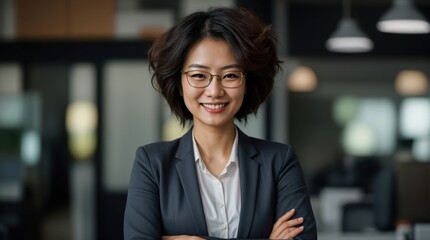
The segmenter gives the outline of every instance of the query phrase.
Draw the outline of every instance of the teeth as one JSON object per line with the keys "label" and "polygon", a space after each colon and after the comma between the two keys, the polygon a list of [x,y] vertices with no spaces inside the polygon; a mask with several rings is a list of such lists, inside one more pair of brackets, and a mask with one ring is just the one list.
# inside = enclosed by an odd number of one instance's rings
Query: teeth
{"label": "teeth", "polygon": [[218,109],[222,108],[227,104],[204,104],[203,103],[204,107],[212,109]]}

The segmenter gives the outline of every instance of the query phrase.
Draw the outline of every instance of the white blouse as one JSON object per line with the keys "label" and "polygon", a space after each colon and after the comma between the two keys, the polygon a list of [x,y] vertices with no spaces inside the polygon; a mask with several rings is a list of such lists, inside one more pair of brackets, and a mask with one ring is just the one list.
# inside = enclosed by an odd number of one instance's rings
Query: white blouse
{"label": "white blouse", "polygon": [[240,217],[241,203],[239,169],[237,148],[238,144],[238,134],[236,129],[236,135],[229,160],[218,178],[213,175],[209,172],[200,156],[200,154],[195,140],[193,135],[193,146],[197,173],[204,212],[208,231],[209,237],[228,238],[236,238],[237,236]]}

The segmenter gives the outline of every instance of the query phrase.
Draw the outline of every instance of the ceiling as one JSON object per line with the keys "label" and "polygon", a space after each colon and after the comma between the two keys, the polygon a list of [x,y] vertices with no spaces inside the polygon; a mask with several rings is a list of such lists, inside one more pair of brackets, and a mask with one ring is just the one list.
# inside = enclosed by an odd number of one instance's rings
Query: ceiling
{"label": "ceiling", "polygon": [[[273,0],[269,1],[253,0],[230,0],[236,2],[237,5],[247,7],[253,10],[264,19],[269,22],[273,19],[273,7],[277,1],[287,1],[285,12],[288,18],[285,23],[286,33],[289,45],[288,49],[289,55],[300,56],[347,56],[333,53],[326,50],[325,46],[325,42],[334,31],[342,15],[342,0]],[[407,35],[397,34],[388,34],[379,32],[376,28],[376,24],[379,19],[388,9],[394,0],[349,0],[351,4],[351,16],[355,19],[362,30],[371,38],[374,43],[374,50],[368,53],[353,55],[357,56],[410,57],[430,57],[430,34]],[[179,11],[179,2],[191,2],[200,0],[181,0],[171,1],[149,0],[128,0],[124,2],[135,2],[138,6],[146,8],[167,8],[176,9],[176,16],[180,16]],[[410,0],[415,3],[421,12],[430,20],[430,0]]]}
{"label": "ceiling", "polygon": [[[354,56],[405,57],[411,57],[430,58],[430,34],[395,34],[383,33],[377,30],[376,24],[382,15],[388,10],[384,3],[390,4],[390,0],[355,0],[361,5],[353,5],[351,11],[351,16],[374,43],[374,49],[370,52],[351,55],[334,53],[328,51],[325,47],[325,42],[335,30],[339,21],[342,16],[342,7],[334,3],[341,4],[341,0],[289,0],[288,11],[289,12],[287,37],[289,44],[289,54],[295,56],[325,56],[348,57]],[[430,1],[426,0],[426,5],[419,6],[420,12],[430,20]],[[369,4],[363,4],[364,1]]]}
{"label": "ceiling", "polygon": [[[384,6],[390,6],[393,1],[394,0],[350,0],[351,4],[354,5],[368,5],[379,6],[377,5]],[[342,4],[342,0],[286,0],[292,3],[309,4],[313,5],[328,4],[333,4],[331,5],[338,4]],[[430,1],[426,0],[410,0],[413,2],[418,5],[429,6],[430,6]]]}
{"label": "ceiling", "polygon": [[[366,53],[336,53],[328,51],[325,46],[325,42],[335,30],[339,21],[342,17],[341,0],[289,0],[287,37],[288,41],[288,55],[302,64],[310,66],[315,70],[320,81],[319,89],[316,94],[332,97],[340,93],[347,93],[366,96],[373,96],[398,97],[393,84],[396,74],[400,71],[406,69],[414,69],[423,71],[426,75],[430,77],[430,34],[395,34],[383,33],[377,30],[376,24],[380,18],[386,11],[392,1],[386,0],[358,0],[352,1],[352,16],[360,27],[374,43],[374,49]],[[424,4],[418,6],[420,11],[430,20],[430,0],[421,1],[417,0],[415,2]]]}

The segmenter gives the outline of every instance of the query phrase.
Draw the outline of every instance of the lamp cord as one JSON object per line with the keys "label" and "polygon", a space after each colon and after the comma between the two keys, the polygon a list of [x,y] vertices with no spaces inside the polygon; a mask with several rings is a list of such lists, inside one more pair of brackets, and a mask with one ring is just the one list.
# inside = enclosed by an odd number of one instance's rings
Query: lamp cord
{"label": "lamp cord", "polygon": [[347,18],[351,18],[351,11],[350,4],[351,6],[350,0],[343,0],[343,14],[344,16],[342,17]]}

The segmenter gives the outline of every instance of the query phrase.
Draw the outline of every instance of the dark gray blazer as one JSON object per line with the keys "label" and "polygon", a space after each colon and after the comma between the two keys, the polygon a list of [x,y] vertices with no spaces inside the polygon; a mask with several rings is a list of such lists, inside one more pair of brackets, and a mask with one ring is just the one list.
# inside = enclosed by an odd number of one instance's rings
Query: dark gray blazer
{"label": "dark gray blazer", "polygon": [[[124,236],[126,240],[133,239],[159,239],[163,235],[193,235],[207,238],[208,235],[196,172],[191,130],[181,138],[168,142],[162,142],[146,145],[137,149],[135,162],[132,169],[125,212],[124,227]],[[238,154],[241,194],[241,207],[240,220],[237,237],[242,239],[257,238],[268,238],[272,230],[272,226],[278,218],[291,209],[296,208],[296,217],[304,217],[304,232],[294,239],[305,239],[313,240],[317,239],[316,225],[301,167],[292,147],[287,145],[249,137],[239,130]]]}

